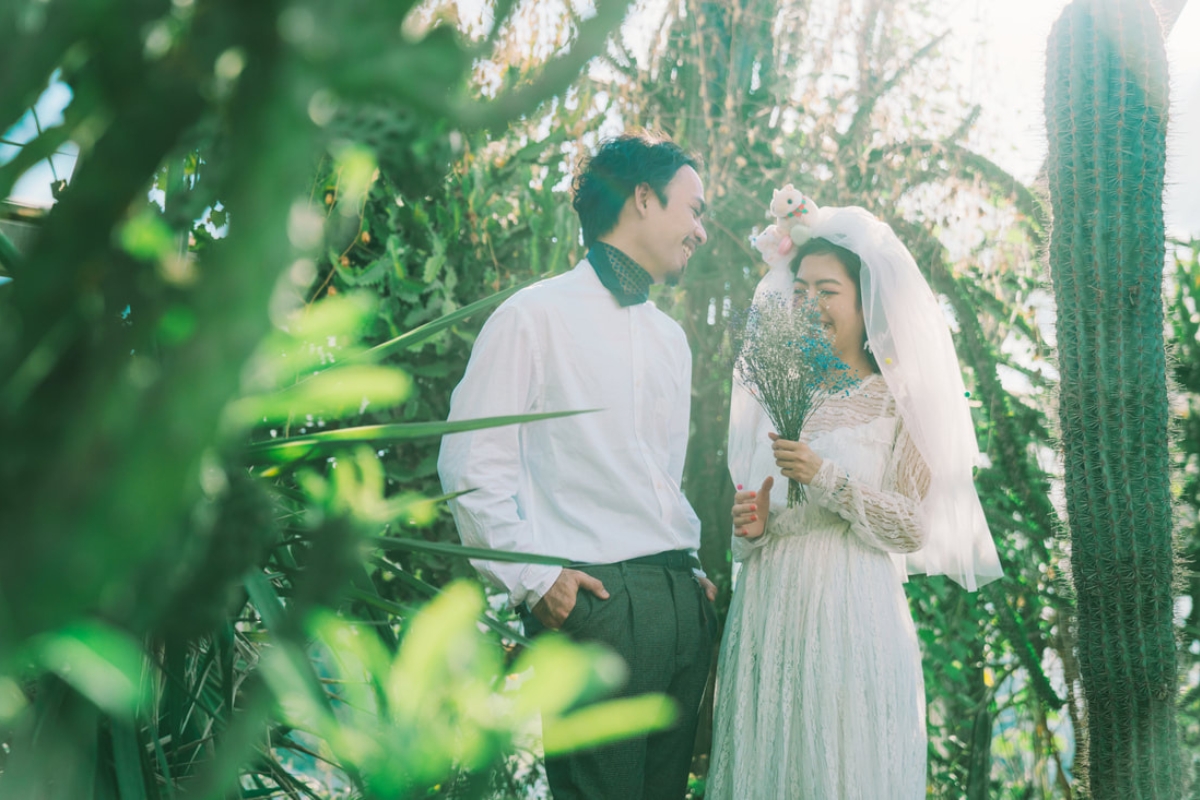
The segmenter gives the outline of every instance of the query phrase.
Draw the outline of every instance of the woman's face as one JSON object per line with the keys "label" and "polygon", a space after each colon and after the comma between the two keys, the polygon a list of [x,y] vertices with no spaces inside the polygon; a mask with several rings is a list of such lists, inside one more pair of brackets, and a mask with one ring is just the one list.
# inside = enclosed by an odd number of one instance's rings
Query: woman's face
{"label": "woman's face", "polygon": [[821,313],[821,320],[829,334],[832,344],[843,360],[849,363],[857,362],[862,357],[865,332],[863,316],[857,288],[841,261],[835,255],[822,253],[809,255],[803,258],[796,273],[794,284],[794,294],[797,300],[807,297],[816,300]]}

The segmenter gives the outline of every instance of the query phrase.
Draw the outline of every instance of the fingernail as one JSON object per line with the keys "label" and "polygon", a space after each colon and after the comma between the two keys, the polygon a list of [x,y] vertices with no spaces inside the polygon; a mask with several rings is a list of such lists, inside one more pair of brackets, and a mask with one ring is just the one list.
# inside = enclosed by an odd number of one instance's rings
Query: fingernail
{"label": "fingernail", "polygon": [[743,489],[743,485],[741,484],[737,484],[736,489],[740,491],[741,490]]}
{"label": "fingernail", "polygon": [[751,521],[757,521],[757,515],[755,514],[751,516]]}
{"label": "fingernail", "polygon": [[756,492],[752,491],[750,493],[750,497],[753,498],[757,497],[756,496]]}

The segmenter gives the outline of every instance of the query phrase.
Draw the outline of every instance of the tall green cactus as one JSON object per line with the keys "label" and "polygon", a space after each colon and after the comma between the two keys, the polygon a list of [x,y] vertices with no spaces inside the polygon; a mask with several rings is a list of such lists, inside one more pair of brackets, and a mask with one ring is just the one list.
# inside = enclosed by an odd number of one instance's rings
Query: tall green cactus
{"label": "tall green cactus", "polygon": [[1045,109],[1049,139],[1048,173],[1053,219],[1049,261],[1058,310],[1057,329],[1061,379],[1060,414],[1073,579],[1078,601],[1078,647],[1087,718],[1089,788],[1095,799],[1181,798],[1184,775],[1176,722],[1176,643],[1173,627],[1173,554],[1168,452],[1168,414],[1161,292],[1165,250],[1162,200],[1167,120],[1167,66],[1161,25],[1147,0],[1074,0],[1054,25],[1048,43]]}

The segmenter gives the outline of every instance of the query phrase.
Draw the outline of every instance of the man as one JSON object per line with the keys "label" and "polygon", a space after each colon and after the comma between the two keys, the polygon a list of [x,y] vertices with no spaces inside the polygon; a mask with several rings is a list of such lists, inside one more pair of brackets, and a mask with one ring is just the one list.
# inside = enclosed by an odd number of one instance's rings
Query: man
{"label": "man", "polygon": [[691,354],[681,327],[647,301],[650,284],[677,281],[695,249],[706,242],[704,189],[693,157],[668,140],[637,131],[604,142],[575,178],[574,201],[589,254],[571,272],[539,283],[514,295],[494,312],[477,338],[464,378],[452,395],[450,420],[594,408],[592,413],[446,436],[438,466],[446,492],[472,490],[451,505],[464,544],[570,558],[577,568],[474,561],[481,574],[508,591],[511,604],[523,608],[528,633],[559,629],[576,639],[603,642],[624,658],[630,670],[623,696],[652,691],[669,693],[679,706],[679,722],[666,732],[546,761],[548,779],[555,800],[661,800],[685,795],[699,705],[708,674],[712,646],[715,588],[699,570],[700,522],[680,489],[689,427]]}

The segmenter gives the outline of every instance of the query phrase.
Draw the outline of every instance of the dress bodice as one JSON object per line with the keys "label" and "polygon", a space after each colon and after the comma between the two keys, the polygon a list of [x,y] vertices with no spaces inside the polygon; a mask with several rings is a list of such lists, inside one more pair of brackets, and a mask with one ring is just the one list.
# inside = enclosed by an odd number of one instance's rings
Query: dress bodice
{"label": "dress bodice", "polygon": [[[828,396],[813,413],[801,436],[821,459],[835,462],[841,472],[865,486],[875,490],[882,489],[896,433],[895,403],[884,380],[879,375],[870,375],[847,391]],[[773,508],[774,518],[771,530],[778,535],[793,535],[817,526],[845,528],[849,523],[833,510],[814,502],[810,501],[796,508]]]}
{"label": "dress bodice", "polygon": [[895,403],[885,381],[879,375],[870,375],[850,390],[827,398],[814,412],[800,437],[808,442],[813,451],[824,459],[833,459],[855,479],[876,489],[881,488],[888,458],[896,437]]}
{"label": "dress bodice", "polygon": [[786,480],[776,467],[769,437],[770,421],[761,422],[752,460],[756,473],[775,476],[776,490],[771,497],[771,511],[766,535],[757,541],[733,540],[734,558],[741,560],[772,537],[801,535],[818,529],[844,531],[848,528],[868,547],[898,554],[916,551],[924,543],[918,508],[928,486],[929,471],[897,415],[896,404],[883,377],[871,374],[849,390],[828,396],[813,413],[800,436],[824,462],[806,491],[808,501],[789,509],[786,504]]}

